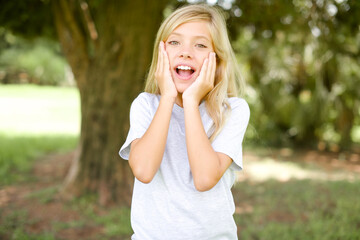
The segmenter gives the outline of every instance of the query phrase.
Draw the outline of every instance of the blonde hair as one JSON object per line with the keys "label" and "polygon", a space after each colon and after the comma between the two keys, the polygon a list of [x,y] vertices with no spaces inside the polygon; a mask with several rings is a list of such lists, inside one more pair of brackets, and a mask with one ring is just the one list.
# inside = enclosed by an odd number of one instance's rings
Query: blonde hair
{"label": "blonde hair", "polygon": [[217,58],[217,67],[215,75],[215,79],[214,88],[205,96],[206,108],[209,115],[212,119],[214,123],[209,134],[212,142],[222,129],[231,110],[230,106],[227,100],[228,97],[235,97],[243,93],[244,87],[244,82],[241,77],[234,52],[232,48],[228,37],[225,18],[222,12],[218,8],[203,4],[194,4],[192,5],[187,5],[178,9],[165,19],[159,28],[155,42],[152,61],[146,82],[145,91],[150,93],[161,94],[155,78],[155,74],[158,56],[158,49],[160,41],[166,41],[170,34],[180,25],[189,22],[200,21],[204,21],[208,22],[209,29]]}

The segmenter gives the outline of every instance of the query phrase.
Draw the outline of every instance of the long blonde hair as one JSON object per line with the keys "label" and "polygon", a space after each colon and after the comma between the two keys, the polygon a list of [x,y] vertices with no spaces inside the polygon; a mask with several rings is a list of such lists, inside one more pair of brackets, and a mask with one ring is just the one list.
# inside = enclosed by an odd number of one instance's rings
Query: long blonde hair
{"label": "long blonde hair", "polygon": [[158,56],[158,49],[160,41],[166,41],[170,34],[180,25],[189,22],[200,21],[204,21],[208,22],[209,29],[213,42],[214,48],[217,58],[217,66],[215,78],[214,88],[205,96],[206,108],[209,115],[212,119],[214,123],[209,134],[212,142],[222,129],[231,110],[230,106],[227,100],[228,97],[236,97],[243,93],[245,83],[241,77],[236,58],[228,37],[225,18],[221,10],[215,7],[204,4],[192,4],[179,8],[163,21],[158,31],[154,46],[153,56],[152,61],[146,82],[145,91],[150,93],[161,94],[155,78],[155,74]]}

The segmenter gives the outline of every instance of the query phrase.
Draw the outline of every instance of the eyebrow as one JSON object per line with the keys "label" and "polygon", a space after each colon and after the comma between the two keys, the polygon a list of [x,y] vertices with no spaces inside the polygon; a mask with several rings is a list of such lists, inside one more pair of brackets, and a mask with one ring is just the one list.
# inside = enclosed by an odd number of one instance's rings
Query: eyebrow
{"label": "eyebrow", "polygon": [[[203,35],[194,35],[196,36],[192,36],[197,39],[201,38],[206,40],[210,42],[211,42],[210,39]],[[184,35],[179,33],[174,32],[170,34],[169,37],[173,35],[176,35],[181,37]]]}

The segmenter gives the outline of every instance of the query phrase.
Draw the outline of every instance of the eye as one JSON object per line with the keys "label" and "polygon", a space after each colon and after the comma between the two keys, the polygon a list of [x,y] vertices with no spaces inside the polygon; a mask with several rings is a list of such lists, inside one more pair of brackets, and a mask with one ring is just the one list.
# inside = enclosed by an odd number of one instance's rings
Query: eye
{"label": "eye", "polygon": [[172,41],[168,41],[168,44],[171,45],[177,45],[181,44],[177,41],[173,40]]}
{"label": "eye", "polygon": [[207,46],[203,44],[196,44],[196,47],[203,48],[207,48]]}

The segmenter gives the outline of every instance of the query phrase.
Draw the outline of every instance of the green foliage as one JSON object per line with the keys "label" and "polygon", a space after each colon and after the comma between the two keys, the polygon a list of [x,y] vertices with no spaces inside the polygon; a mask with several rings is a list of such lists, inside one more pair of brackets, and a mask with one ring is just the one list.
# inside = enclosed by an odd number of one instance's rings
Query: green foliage
{"label": "green foliage", "polygon": [[[249,86],[247,99],[251,108],[251,119],[247,137],[249,143],[271,146],[301,146],[305,145],[318,146],[323,149],[339,146],[350,149],[352,145],[359,145],[360,107],[359,87],[360,71],[359,63],[360,35],[359,25],[360,19],[360,2],[356,0],[321,0],[317,1],[307,0],[274,0],[258,1],[246,0],[220,1],[216,3],[224,8],[228,18],[230,34]],[[0,18],[0,48],[2,52],[0,56],[0,80],[6,71],[8,79],[17,81],[19,73],[26,73],[28,78],[43,84],[62,84],[66,68],[58,50],[54,51],[54,47],[44,47],[44,41],[32,48],[24,47],[24,43],[15,45],[7,39],[16,39],[10,32],[30,38],[37,36],[55,37],[51,11],[51,1],[30,0],[25,2],[21,1],[1,1]],[[169,4],[163,15],[168,15],[174,8],[186,2],[169,0]],[[100,1],[89,1],[90,11],[96,16]],[[187,2],[207,2],[203,0]],[[105,26],[95,26],[101,29]]]}
{"label": "green foliage", "polygon": [[55,29],[53,25],[53,15],[51,12],[51,7],[49,0],[26,0],[28,1],[14,0],[10,1],[4,0],[0,0],[0,25],[10,29],[17,34],[29,38],[35,38],[39,36],[44,36],[48,38],[56,38]]}
{"label": "green foliage", "polygon": [[64,58],[60,53],[59,45],[52,41],[44,39],[39,39],[29,41],[13,35],[4,29],[0,27],[0,50],[2,45],[5,47],[3,48],[0,55],[0,82],[5,83],[34,83],[42,85],[66,85],[73,84],[67,80],[70,71],[69,67]]}
{"label": "green foliage", "polygon": [[236,1],[229,11],[233,16],[230,20],[234,43],[245,77],[249,84],[248,95],[247,99],[251,106],[251,125],[248,140],[256,144],[264,143],[271,146],[302,145],[316,146],[319,142],[329,146],[336,144],[344,148],[350,148],[352,144],[359,144],[354,132],[360,123],[360,87],[360,67],[358,63],[360,59],[360,30],[355,22],[360,23],[360,5],[358,1],[336,1],[332,0],[316,1],[274,1]]}

